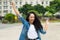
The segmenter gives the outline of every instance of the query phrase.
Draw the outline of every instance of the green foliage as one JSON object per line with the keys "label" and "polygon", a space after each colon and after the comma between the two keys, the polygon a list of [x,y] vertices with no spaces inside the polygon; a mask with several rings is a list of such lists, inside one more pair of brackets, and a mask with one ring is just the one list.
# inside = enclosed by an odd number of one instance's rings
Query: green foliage
{"label": "green foliage", "polygon": [[44,14],[37,12],[39,11],[34,10],[30,10],[27,12],[33,12],[38,16],[42,16]]}
{"label": "green foliage", "polygon": [[48,12],[45,13],[45,16],[52,17],[54,15],[52,13],[48,11]]}
{"label": "green foliage", "polygon": [[50,6],[48,6],[47,5],[46,10],[52,13],[53,14],[54,14],[59,11],[60,11],[60,0],[55,0],[50,2]]}
{"label": "green foliage", "polygon": [[2,20],[2,23],[8,23],[8,20]]}
{"label": "green foliage", "polygon": [[54,0],[55,2],[60,3],[60,0]]}
{"label": "green foliage", "polygon": [[52,6],[48,7],[46,7],[46,10],[54,14],[55,13],[57,12],[56,8]]}
{"label": "green foliage", "polygon": [[46,11],[46,9],[42,6],[39,4],[35,5],[34,6],[34,10],[38,11],[39,13],[43,13],[43,15]]}
{"label": "green foliage", "polygon": [[45,12],[48,11],[53,14],[51,15],[53,15],[57,12],[60,11],[60,0],[55,0],[50,2],[50,6],[47,6],[45,9],[42,5],[38,4],[33,6],[31,4],[27,4],[23,5],[24,6],[18,9],[21,13],[22,13],[27,15],[27,11],[28,12],[31,10],[37,11],[38,12],[37,15],[42,16],[44,16]]}
{"label": "green foliage", "polygon": [[26,4],[24,5],[23,6],[23,7],[17,9],[20,11],[20,12],[27,15],[28,11],[33,10],[39,12],[37,13],[40,17],[41,14],[41,17],[43,13],[43,16],[46,11],[46,9],[42,6],[39,4],[33,6],[30,4]]}
{"label": "green foliage", "polygon": [[22,14],[22,15],[26,20],[26,14]]}
{"label": "green foliage", "polygon": [[6,14],[4,19],[7,20],[12,23],[15,22],[15,17],[14,19],[15,15],[11,13],[8,13]]}
{"label": "green foliage", "polygon": [[23,7],[17,9],[22,13],[27,14],[28,10],[33,10],[33,6],[32,8],[31,4],[27,4],[23,5]]}
{"label": "green foliage", "polygon": [[47,10],[54,14],[55,13],[59,11],[60,9],[60,3],[57,1],[60,1],[60,0],[55,0],[50,2],[50,6],[46,8]]}

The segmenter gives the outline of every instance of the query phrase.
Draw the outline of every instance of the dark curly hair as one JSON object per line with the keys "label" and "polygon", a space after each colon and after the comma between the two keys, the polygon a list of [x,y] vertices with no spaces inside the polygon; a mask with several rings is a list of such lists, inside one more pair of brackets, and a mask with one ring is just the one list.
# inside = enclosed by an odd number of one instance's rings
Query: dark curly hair
{"label": "dark curly hair", "polygon": [[30,15],[30,14],[34,14],[35,15],[35,19],[33,23],[33,25],[34,25],[36,30],[43,29],[43,28],[40,21],[35,13],[36,12],[31,12],[27,13],[27,15],[26,19],[29,23],[29,19],[28,19]]}

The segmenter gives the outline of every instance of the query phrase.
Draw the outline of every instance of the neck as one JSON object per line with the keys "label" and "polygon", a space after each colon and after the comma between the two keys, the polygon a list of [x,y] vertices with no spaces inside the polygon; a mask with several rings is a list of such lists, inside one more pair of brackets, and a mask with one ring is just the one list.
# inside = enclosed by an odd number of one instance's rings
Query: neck
{"label": "neck", "polygon": [[33,23],[29,21],[30,24],[34,24]]}
{"label": "neck", "polygon": [[30,24],[34,24],[32,23],[30,22]]}

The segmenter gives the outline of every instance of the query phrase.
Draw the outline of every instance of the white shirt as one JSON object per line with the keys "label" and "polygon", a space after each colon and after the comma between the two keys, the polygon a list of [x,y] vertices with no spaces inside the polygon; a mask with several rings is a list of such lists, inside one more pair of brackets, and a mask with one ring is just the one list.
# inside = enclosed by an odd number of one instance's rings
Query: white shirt
{"label": "white shirt", "polygon": [[29,39],[36,39],[38,36],[35,28],[33,24],[30,24],[30,27],[28,31],[27,35]]}

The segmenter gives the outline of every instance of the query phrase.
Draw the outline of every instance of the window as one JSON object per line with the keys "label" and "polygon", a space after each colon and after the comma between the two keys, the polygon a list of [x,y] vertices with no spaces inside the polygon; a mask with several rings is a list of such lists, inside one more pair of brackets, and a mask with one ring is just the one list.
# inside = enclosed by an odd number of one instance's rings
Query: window
{"label": "window", "polygon": [[3,2],[0,2],[0,6],[2,3]]}
{"label": "window", "polygon": [[10,13],[12,13],[12,10],[10,10]]}
{"label": "window", "polygon": [[3,5],[4,9],[8,9],[8,6],[4,6]]}
{"label": "window", "polygon": [[25,2],[26,4],[28,3],[26,2]]}
{"label": "window", "polygon": [[11,9],[12,9],[11,5],[10,8]]}
{"label": "window", "polygon": [[23,2],[20,2],[20,6],[22,3]]}
{"label": "window", "polygon": [[20,0],[20,6],[22,4],[22,0]]}
{"label": "window", "polygon": [[17,2],[19,0],[14,0]]}
{"label": "window", "polygon": [[7,13],[8,13],[8,10],[5,10],[2,12]]}
{"label": "window", "polygon": [[1,10],[0,12],[1,14]]}
{"label": "window", "polygon": [[35,2],[38,4],[38,1]]}
{"label": "window", "polygon": [[18,2],[14,2],[17,4],[18,4]]}
{"label": "window", "polygon": [[33,2],[30,3],[33,4]]}
{"label": "window", "polygon": [[18,8],[18,6],[15,7]]}
{"label": "window", "polygon": [[11,2],[9,2],[9,5],[11,5]]}
{"label": "window", "polygon": [[7,5],[9,3],[7,2],[3,2],[4,5]]}
{"label": "window", "polygon": [[12,0],[9,0],[10,3]]}
{"label": "window", "polygon": [[2,9],[2,6],[0,6],[0,9]]}
{"label": "window", "polygon": [[48,4],[48,1],[46,1],[46,4]]}
{"label": "window", "polygon": [[43,4],[44,4],[43,0],[42,3]]}
{"label": "window", "polygon": [[0,0],[1,3],[2,0]]}

